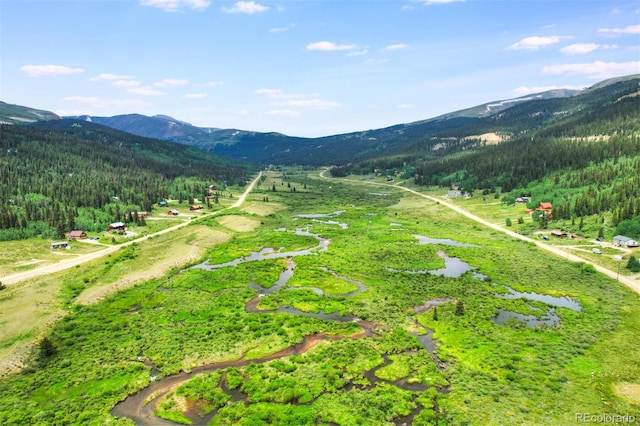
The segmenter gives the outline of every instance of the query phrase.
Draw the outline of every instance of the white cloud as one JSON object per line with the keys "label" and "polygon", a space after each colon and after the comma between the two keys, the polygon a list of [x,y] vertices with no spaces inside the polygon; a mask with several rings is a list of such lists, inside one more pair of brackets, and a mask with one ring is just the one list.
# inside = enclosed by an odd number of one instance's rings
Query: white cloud
{"label": "white cloud", "polygon": [[625,34],[640,34],[640,25],[632,25],[622,28],[608,28],[598,29],[599,34],[600,33]]}
{"label": "white cloud", "polygon": [[198,86],[204,88],[215,87],[224,85],[224,82],[222,81],[211,81]]}
{"label": "white cloud", "polygon": [[413,0],[424,5],[428,5],[445,4],[457,2],[463,2],[466,0]]}
{"label": "white cloud", "polygon": [[238,13],[251,14],[265,12],[269,10],[269,7],[256,3],[253,1],[237,1],[233,7],[229,8],[223,8],[223,11],[229,13]]}
{"label": "white cloud", "polygon": [[400,104],[396,105],[396,108],[401,109],[411,109],[415,108],[415,105],[411,104]]}
{"label": "white cloud", "polygon": [[389,62],[389,59],[383,58],[380,59],[368,59],[365,61],[364,62],[365,65],[379,65],[384,64]]}
{"label": "white cloud", "polygon": [[284,27],[270,28],[268,31],[271,33],[275,33],[286,32],[291,30],[295,28],[296,25],[294,24],[290,24]]}
{"label": "white cloud", "polygon": [[571,86],[557,86],[553,85],[551,86],[530,86],[532,87],[522,86],[518,87],[512,90],[513,95],[517,97],[521,97],[529,94],[545,92],[546,91],[563,89],[580,90],[585,87]]}
{"label": "white cloud", "polygon": [[113,81],[112,86],[117,87],[124,88],[128,88],[137,87],[141,85],[142,84],[138,81],[134,80],[116,80],[118,81]]}
{"label": "white cloud", "polygon": [[155,83],[154,82],[154,86],[161,87],[172,87],[186,85],[188,84],[188,80],[184,79],[164,79]]}
{"label": "white cloud", "polygon": [[206,9],[212,3],[208,0],[140,0],[140,4],[144,6],[149,6],[159,8],[164,10],[168,12],[175,12],[179,10],[184,8],[191,9]]}
{"label": "white cloud", "polygon": [[544,74],[571,75],[583,74],[595,79],[603,79],[627,75],[640,73],[640,61],[621,63],[596,61],[591,63],[564,64],[545,66],[542,71]]}
{"label": "white cloud", "polygon": [[298,99],[308,97],[317,96],[317,94],[300,94],[286,93],[279,89],[275,89],[263,88],[261,89],[256,89],[255,93],[263,95],[271,99]]}
{"label": "white cloud", "polygon": [[265,88],[263,89],[257,89],[255,92],[258,94],[264,95],[270,98],[276,98],[282,96],[283,96],[283,94],[282,90],[278,89],[269,89]]}
{"label": "white cloud", "polygon": [[73,68],[65,66],[55,65],[25,65],[19,69],[24,72],[28,75],[32,77],[41,77],[45,76],[52,77],[56,77],[62,75],[67,75],[83,73],[85,70],[81,68]]}
{"label": "white cloud", "polygon": [[107,100],[96,97],[71,96],[62,99],[63,101],[72,102],[85,107],[97,109],[116,108],[126,107],[131,108],[148,106],[149,103],[138,100]]}
{"label": "white cloud", "polygon": [[322,41],[311,43],[306,46],[307,50],[330,51],[339,51],[352,50],[358,47],[354,44],[336,44],[332,42],[326,41]]}
{"label": "white cloud", "polygon": [[546,47],[553,44],[559,43],[563,37],[559,36],[547,36],[549,37],[532,36],[523,39],[507,47],[508,50],[528,50],[533,51],[538,50],[543,47]]}
{"label": "white cloud", "polygon": [[368,53],[368,49],[362,49],[364,50],[356,51],[355,51],[347,53],[347,56],[362,56],[367,54]]}
{"label": "white cloud", "polygon": [[164,93],[158,90],[151,88],[147,87],[143,87],[137,88],[131,88],[127,90],[127,92],[139,95],[148,96],[159,96],[164,95]]}
{"label": "white cloud", "polygon": [[203,93],[193,93],[189,94],[186,94],[185,93],[184,98],[191,99],[197,99],[206,98],[207,96],[207,94]]}
{"label": "white cloud", "polygon": [[279,117],[294,118],[299,116],[300,115],[298,112],[291,110],[273,110],[266,112],[265,115],[275,117]]}
{"label": "white cloud", "polygon": [[254,91],[258,94],[264,95],[269,99],[274,100],[271,105],[279,107],[285,106],[292,107],[312,107],[310,108],[325,110],[340,107],[340,103],[331,101],[327,101],[317,98],[318,94],[302,94],[286,93],[279,89],[270,89],[265,88]]}
{"label": "white cloud", "polygon": [[310,107],[323,110],[331,109],[340,107],[340,103],[336,102],[329,101],[325,101],[320,99],[301,99],[299,100],[291,100],[284,102],[278,102],[274,103],[274,106],[281,106],[304,107]]}
{"label": "white cloud", "polygon": [[400,50],[408,48],[409,47],[405,44],[402,43],[398,44],[394,44],[386,46],[383,50],[385,51],[389,51]]}
{"label": "white cloud", "polygon": [[127,80],[133,78],[130,76],[113,74],[109,73],[102,73],[97,76],[89,79],[91,81],[104,81],[123,80]]}
{"label": "white cloud", "polygon": [[608,49],[615,48],[615,45],[604,45],[593,43],[578,43],[563,47],[560,51],[565,54],[570,55],[575,55],[586,54],[594,51],[600,49]]}

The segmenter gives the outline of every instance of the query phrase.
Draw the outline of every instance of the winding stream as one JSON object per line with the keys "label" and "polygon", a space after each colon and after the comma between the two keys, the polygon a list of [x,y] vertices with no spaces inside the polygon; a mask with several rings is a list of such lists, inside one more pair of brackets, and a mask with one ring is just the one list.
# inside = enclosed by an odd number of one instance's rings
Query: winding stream
{"label": "winding stream", "polygon": [[[166,395],[198,374],[233,367],[242,367],[254,363],[261,363],[306,352],[322,341],[348,338],[355,339],[374,336],[376,324],[358,319],[351,315],[304,312],[291,307],[281,306],[275,310],[261,310],[257,308],[261,298],[279,291],[285,286],[294,273],[295,266],[294,257],[309,255],[327,250],[331,240],[309,232],[308,229],[297,228],[294,232],[298,235],[313,236],[318,242],[317,246],[308,249],[283,252],[268,248],[223,264],[210,264],[208,260],[191,268],[211,270],[239,265],[243,263],[268,259],[286,258],[286,269],[281,272],[276,282],[268,289],[253,283],[247,284],[259,293],[245,304],[245,311],[258,314],[266,314],[278,312],[311,317],[326,320],[346,322],[350,321],[357,322],[362,331],[350,336],[337,336],[326,334],[318,334],[305,336],[302,342],[267,356],[250,359],[245,358],[208,364],[197,367],[190,372],[181,372],[155,381],[156,367],[147,358],[142,362],[150,368],[152,379],[147,387],[129,396],[114,406],[110,413],[115,416],[129,418],[137,425],[165,425],[174,426],[174,422],[162,419],[154,415],[157,403]],[[390,364],[388,356],[383,354],[384,363],[364,374],[373,388],[378,382],[386,382],[410,391],[419,392],[427,389],[428,385],[408,383],[406,378],[393,381],[386,381],[376,377],[376,371]],[[415,325],[424,329],[426,334],[412,333],[430,354],[439,369],[443,371],[445,366],[436,354],[436,345],[432,337],[433,331],[410,319]],[[456,258],[448,258],[442,251],[438,254],[445,258],[445,266],[441,273],[446,276],[458,276],[470,269],[475,269]],[[337,296],[350,297],[366,290],[364,283],[339,274],[324,267],[324,271],[358,286],[356,290]],[[204,417],[199,417],[197,410],[189,409],[186,413],[196,423],[208,422],[216,414],[217,410]],[[222,383],[220,388],[235,400],[247,401],[247,396],[239,390],[230,390]],[[407,416],[394,420],[397,425],[410,423],[415,415],[424,407],[418,404]],[[314,287],[295,287],[286,290],[308,289],[319,295],[326,295],[322,289]],[[449,301],[448,299],[440,299],[427,302],[422,308],[425,310],[432,306]],[[298,217],[310,218],[336,216],[343,212],[339,211],[324,216],[310,215],[299,215]],[[436,389],[442,393],[447,393],[449,385]]]}

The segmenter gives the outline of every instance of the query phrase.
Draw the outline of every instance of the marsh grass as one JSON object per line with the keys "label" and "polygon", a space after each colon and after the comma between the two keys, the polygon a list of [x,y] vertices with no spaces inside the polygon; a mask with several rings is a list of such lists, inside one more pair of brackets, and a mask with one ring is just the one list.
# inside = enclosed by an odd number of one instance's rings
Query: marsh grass
{"label": "marsh grass", "polygon": [[[317,246],[317,239],[293,234],[292,230],[301,226],[332,240],[326,252],[292,259],[296,264],[290,285],[342,290],[340,280],[328,271],[363,282],[367,290],[352,297],[320,296],[309,290],[283,290],[262,298],[259,306],[294,306],[301,310],[348,313],[377,324],[375,337],[326,341],[303,353],[267,363],[226,370],[228,387],[242,390],[249,402],[230,402],[219,409],[211,424],[318,424],[382,424],[414,412],[414,424],[568,424],[575,412],[614,412],[640,415],[640,406],[617,392],[621,384],[640,384],[637,348],[632,344],[640,333],[640,302],[638,295],[605,276],[537,249],[533,244],[513,240],[499,232],[486,229],[432,202],[391,188],[388,196],[371,195],[378,189],[303,176],[298,169],[292,175],[270,172],[252,202],[258,203],[267,194],[270,202],[288,206],[260,217],[261,226],[250,232],[227,231],[234,236],[202,249],[203,258],[214,264],[227,262],[265,248],[296,250]],[[258,358],[303,341],[305,336],[322,333],[348,337],[361,330],[355,323],[320,320],[299,315],[247,312],[244,305],[258,294],[248,283],[267,285],[276,281],[284,266],[281,260],[266,260],[213,271],[171,269],[165,274],[109,296],[95,305],[76,306],[62,283],[76,282],[109,266],[104,261],[51,277],[47,289],[61,307],[68,302],[70,313],[55,323],[47,334],[58,350],[43,366],[34,362],[24,372],[2,380],[0,424],[57,424],[117,422],[109,412],[115,403],[149,383],[149,368],[140,360],[148,358],[159,370],[159,378],[206,363],[243,358]],[[521,291],[570,297],[581,304],[581,312],[556,307],[560,321],[557,327],[502,326],[492,321],[500,308],[538,316],[548,305],[496,297],[502,285]],[[406,316],[415,308],[442,297],[465,303],[464,315],[456,315],[455,302],[439,304],[437,321],[429,310],[412,317],[433,331],[443,372],[409,331],[417,328]],[[388,269],[434,269],[443,265],[438,250],[466,262],[488,278],[480,279],[469,272],[454,278],[396,272]],[[189,403],[202,400],[206,407],[218,405],[220,382],[187,382],[183,397]],[[367,383],[366,373],[381,366],[386,355],[392,363],[376,372],[389,380],[400,378],[433,386],[449,386],[449,394],[439,394],[433,389],[412,392],[389,382]],[[148,248],[142,244],[126,253],[105,272],[105,280],[143,262]],[[328,213],[346,210],[334,220],[348,224],[346,228],[293,217],[302,213]],[[414,234],[473,243],[479,247],[419,245]],[[184,414],[178,399],[168,402],[165,411],[177,416]],[[286,191],[287,183],[307,186],[307,191]],[[202,219],[199,226],[217,226],[214,220]],[[255,218],[239,210],[231,214]],[[268,191],[275,181],[277,192]]]}

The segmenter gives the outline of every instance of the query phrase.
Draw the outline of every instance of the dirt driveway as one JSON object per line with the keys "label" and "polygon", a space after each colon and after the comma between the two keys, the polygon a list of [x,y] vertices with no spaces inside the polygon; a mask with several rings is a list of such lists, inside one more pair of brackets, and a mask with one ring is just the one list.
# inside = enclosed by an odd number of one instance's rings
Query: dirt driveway
{"label": "dirt driveway", "polygon": [[[194,222],[192,221],[186,221],[172,227],[115,246],[108,246],[102,250],[78,256],[74,258],[61,261],[53,264],[11,275],[6,276],[2,278],[2,283],[8,286],[14,284],[40,276],[54,273],[103,257],[131,244],[145,240],[151,237],[175,231]],[[262,172],[260,172],[256,178],[249,184],[243,193],[234,204],[224,209],[213,212],[200,216],[202,218],[215,215],[227,210],[238,207],[244,202],[247,196],[253,189],[257,181],[261,178]]]}
{"label": "dirt driveway", "polygon": [[338,179],[326,177],[325,174],[328,170],[328,168],[320,173],[320,177],[324,179],[344,181],[361,185],[370,185],[396,188],[430,200],[448,208],[483,225],[506,234],[514,238],[532,243],[542,249],[553,253],[562,258],[576,262],[583,262],[591,265],[598,271],[624,284],[635,292],[640,294],[640,282],[636,281],[629,277],[619,275],[617,272],[603,267],[559,248],[517,233],[485,220],[457,206],[439,198],[421,193],[412,189],[397,185],[375,182],[365,181],[343,178]]}

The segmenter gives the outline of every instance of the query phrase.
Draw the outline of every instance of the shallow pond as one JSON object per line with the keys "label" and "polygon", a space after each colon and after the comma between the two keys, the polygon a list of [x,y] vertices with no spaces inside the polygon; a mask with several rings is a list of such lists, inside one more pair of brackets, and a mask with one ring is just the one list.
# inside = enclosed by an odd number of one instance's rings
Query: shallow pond
{"label": "shallow pond", "polygon": [[[554,327],[559,325],[560,321],[559,317],[555,312],[555,308],[566,308],[580,313],[582,309],[579,303],[570,298],[565,296],[559,297],[531,292],[519,292],[507,286],[503,286],[510,292],[507,294],[494,294],[498,297],[511,300],[518,299],[532,300],[541,302],[549,306],[547,312],[543,315],[539,317],[535,315],[528,315],[500,308],[497,315],[493,319],[494,323],[502,325],[510,321],[522,323],[529,328],[533,328],[540,325],[545,325]],[[540,309],[531,307],[534,311]]]}
{"label": "shallow pond", "polygon": [[501,325],[505,324],[512,320],[519,323],[523,323],[528,328],[533,328],[540,325],[555,326],[559,325],[560,319],[559,317],[555,312],[554,308],[550,308],[545,315],[538,317],[534,315],[527,315],[503,309],[499,309],[498,314],[493,319],[494,323]]}
{"label": "shallow pond", "polygon": [[439,239],[418,235],[412,235],[417,239],[419,244],[429,244],[444,245],[460,247],[480,247],[480,246],[473,244],[464,243],[450,239]]}
{"label": "shallow pond", "polygon": [[567,308],[575,311],[579,313],[582,309],[579,303],[566,296],[559,297],[531,292],[519,292],[507,286],[503,286],[509,291],[509,294],[496,294],[496,296],[506,299],[525,299],[539,301],[551,306]]}
{"label": "shallow pond", "polygon": [[320,214],[302,214],[294,215],[294,218],[301,218],[316,219],[321,218],[336,217],[346,212],[346,210],[339,210],[330,213]]}
{"label": "shallow pond", "polygon": [[401,272],[411,274],[427,274],[455,278],[462,276],[466,272],[476,268],[463,261],[458,258],[447,256],[443,251],[439,251],[437,255],[444,259],[445,265],[443,268],[432,270],[400,270],[393,268],[385,268],[391,272]]}

